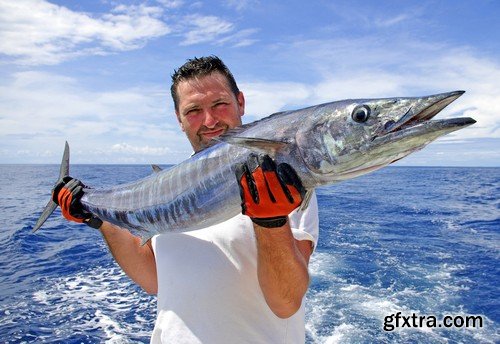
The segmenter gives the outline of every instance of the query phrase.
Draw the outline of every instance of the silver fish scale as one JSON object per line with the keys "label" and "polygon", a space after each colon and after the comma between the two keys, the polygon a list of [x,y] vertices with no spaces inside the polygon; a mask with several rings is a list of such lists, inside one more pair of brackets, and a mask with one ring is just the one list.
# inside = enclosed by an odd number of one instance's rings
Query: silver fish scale
{"label": "silver fish scale", "polygon": [[162,171],[136,182],[115,187],[106,190],[94,189],[86,189],[86,194],[82,198],[82,203],[85,209],[105,220],[130,230],[133,234],[148,238],[155,234],[171,231],[182,231],[202,228],[219,223],[238,214],[241,210],[239,190],[234,172],[234,165],[245,160],[250,151],[224,143],[220,143],[199,153],[182,163],[168,170]]}

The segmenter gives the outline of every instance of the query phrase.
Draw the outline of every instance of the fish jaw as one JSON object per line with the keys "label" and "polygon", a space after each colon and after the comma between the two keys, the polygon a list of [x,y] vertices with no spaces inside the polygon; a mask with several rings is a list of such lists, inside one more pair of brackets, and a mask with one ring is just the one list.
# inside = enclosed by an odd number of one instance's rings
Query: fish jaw
{"label": "fish jaw", "polygon": [[374,136],[376,137],[383,136],[387,134],[425,122],[431,119],[435,116],[447,106],[466,92],[464,91],[454,91],[452,92],[444,93],[423,97],[406,99],[406,106],[408,109],[402,116],[391,118],[381,118],[380,120],[383,125]]}
{"label": "fish jaw", "polygon": [[421,149],[438,138],[476,123],[474,119],[468,117],[433,120],[431,119],[452,102],[462,95],[465,91],[455,91],[415,99],[410,105],[408,111],[396,121],[385,122],[383,128],[384,129],[375,134],[371,143],[372,147],[371,151],[376,155],[386,156],[387,164],[391,163]]}
{"label": "fish jaw", "polygon": [[469,117],[464,117],[460,118],[456,118],[437,120],[430,120],[412,125],[406,126],[404,128],[391,132],[379,137],[374,138],[373,143],[374,147],[388,147],[397,144],[402,148],[402,151],[410,151],[410,152],[421,149],[426,145],[440,137],[474,124],[476,121]]}

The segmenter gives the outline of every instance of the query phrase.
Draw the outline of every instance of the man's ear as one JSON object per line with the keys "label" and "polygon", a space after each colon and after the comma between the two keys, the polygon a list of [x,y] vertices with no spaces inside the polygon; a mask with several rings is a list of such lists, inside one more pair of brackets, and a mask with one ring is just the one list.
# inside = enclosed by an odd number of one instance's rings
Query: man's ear
{"label": "man's ear", "polygon": [[180,118],[179,112],[177,110],[176,112],[176,116],[178,120],[180,127],[183,132],[185,132],[184,124],[182,122]]}
{"label": "man's ear", "polygon": [[240,116],[243,116],[245,111],[245,100],[243,92],[240,91],[237,97],[238,106],[240,111]]}

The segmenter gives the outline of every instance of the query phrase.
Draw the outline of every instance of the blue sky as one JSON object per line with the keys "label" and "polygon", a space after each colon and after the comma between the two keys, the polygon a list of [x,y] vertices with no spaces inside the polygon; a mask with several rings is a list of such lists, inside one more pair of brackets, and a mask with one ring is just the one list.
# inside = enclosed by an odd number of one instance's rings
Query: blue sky
{"label": "blue sky", "polygon": [[191,147],[178,126],[169,93],[171,72],[190,57],[214,54],[220,56],[232,70],[247,100],[245,123],[277,112],[347,98],[417,96],[463,89],[467,92],[438,116],[471,116],[479,123],[435,142],[422,151],[400,161],[399,165],[500,166],[500,1],[266,1],[250,0],[200,1],[165,0],[149,1],[67,1],[17,0],[0,2],[0,163],[59,163],[65,139],[70,143],[73,163],[178,163],[190,155]]}

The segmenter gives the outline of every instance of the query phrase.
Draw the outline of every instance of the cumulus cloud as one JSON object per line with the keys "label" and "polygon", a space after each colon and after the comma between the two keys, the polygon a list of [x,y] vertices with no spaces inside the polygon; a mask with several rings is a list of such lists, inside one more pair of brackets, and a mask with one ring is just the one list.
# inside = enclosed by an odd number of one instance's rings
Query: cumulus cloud
{"label": "cumulus cloud", "polygon": [[311,97],[310,89],[305,84],[289,82],[244,82],[239,85],[240,89],[244,91],[246,108],[246,113],[251,115],[254,118],[261,118],[286,108],[290,108],[296,105],[304,102]]}
{"label": "cumulus cloud", "polygon": [[[308,83],[279,83],[269,82],[264,84],[246,85],[250,91],[249,112],[259,116],[282,110],[294,109],[298,105],[304,106],[350,98],[369,98],[407,96],[420,96],[458,90],[466,90],[465,94],[445,109],[438,117],[472,117],[478,121],[475,125],[445,137],[444,140],[451,140],[485,138],[500,138],[500,91],[500,64],[493,59],[481,55],[467,47],[450,47],[443,44],[431,44],[427,43],[375,40],[369,37],[362,39],[320,41],[316,40],[297,41],[286,46],[280,46],[274,59],[300,66],[319,81]],[[252,109],[250,104],[255,101],[259,107]],[[298,56],[294,58],[290,61],[290,56]]]}
{"label": "cumulus cloud", "polygon": [[120,5],[114,8],[112,12],[96,17],[86,13],[73,11],[65,7],[56,5],[43,0],[20,0],[16,1],[0,1],[0,53],[24,64],[55,64],[77,56],[106,54],[115,51],[121,51],[135,49],[145,44],[146,41],[169,33],[170,29],[161,19],[162,10],[158,7],[142,5],[134,5],[130,6]]}
{"label": "cumulus cloud", "polygon": [[[199,14],[184,15],[180,10],[185,2],[176,0],[157,0],[157,6],[144,4],[136,5],[116,5],[109,13],[95,14],[80,12],[42,0],[0,1],[0,56],[4,61],[28,65],[52,65],[78,57],[90,55],[104,55],[141,48],[150,40],[170,34],[174,34],[183,38],[180,44],[185,46],[205,43],[230,44],[235,48],[253,44],[257,41],[250,37],[256,30],[250,29],[236,30],[236,25],[232,22],[216,16]],[[170,22],[166,22],[166,11],[174,11],[168,18]]]}
{"label": "cumulus cloud", "polygon": [[99,163],[120,162],[149,162],[150,158],[155,162],[180,161],[190,154],[191,148],[184,135],[179,128],[171,105],[167,107],[169,94],[166,86],[135,87],[118,90],[99,92],[86,89],[75,79],[60,75],[43,72],[23,72],[14,74],[10,79],[0,81],[0,143],[0,161],[56,162],[60,157],[64,141],[68,140],[74,150],[75,162]]}

